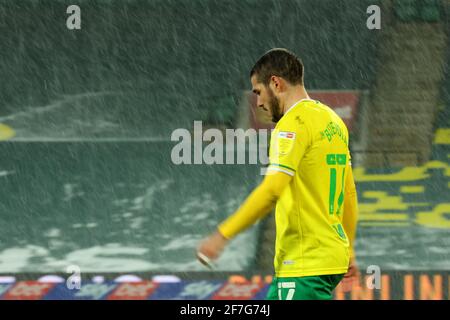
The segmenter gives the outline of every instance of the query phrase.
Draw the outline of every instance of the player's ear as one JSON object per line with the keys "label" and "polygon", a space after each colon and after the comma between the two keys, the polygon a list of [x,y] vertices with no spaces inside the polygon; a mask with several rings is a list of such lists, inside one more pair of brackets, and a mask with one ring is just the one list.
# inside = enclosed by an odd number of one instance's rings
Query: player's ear
{"label": "player's ear", "polygon": [[279,78],[273,75],[272,77],[271,75],[269,86],[273,91],[278,90],[279,90],[280,85],[279,80]]}
{"label": "player's ear", "polygon": [[276,76],[272,76],[270,81],[273,86],[272,90],[276,91],[280,91],[282,88],[282,82],[281,78]]}
{"label": "player's ear", "polygon": [[277,77],[273,75],[271,77],[271,83],[276,87],[278,84],[278,77]]}

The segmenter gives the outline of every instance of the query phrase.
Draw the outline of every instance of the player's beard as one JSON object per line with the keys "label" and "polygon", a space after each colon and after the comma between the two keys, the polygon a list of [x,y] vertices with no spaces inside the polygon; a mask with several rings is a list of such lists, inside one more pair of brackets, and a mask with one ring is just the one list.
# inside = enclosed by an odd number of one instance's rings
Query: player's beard
{"label": "player's beard", "polygon": [[274,94],[270,87],[268,90],[270,99],[269,102],[269,107],[271,111],[272,119],[273,122],[276,123],[280,120],[283,115],[280,105],[279,100]]}

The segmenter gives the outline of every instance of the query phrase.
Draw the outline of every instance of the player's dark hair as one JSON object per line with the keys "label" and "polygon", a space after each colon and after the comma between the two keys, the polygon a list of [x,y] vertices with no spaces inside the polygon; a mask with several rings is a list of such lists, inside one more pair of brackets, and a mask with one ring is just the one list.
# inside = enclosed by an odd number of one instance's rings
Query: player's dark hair
{"label": "player's dark hair", "polygon": [[270,50],[260,57],[251,70],[250,77],[256,75],[258,82],[260,82],[267,86],[269,84],[271,76],[276,76],[281,77],[287,81],[292,85],[296,85],[300,84],[303,85],[303,73],[304,69],[302,61],[293,53],[286,49],[280,48],[276,48]]}

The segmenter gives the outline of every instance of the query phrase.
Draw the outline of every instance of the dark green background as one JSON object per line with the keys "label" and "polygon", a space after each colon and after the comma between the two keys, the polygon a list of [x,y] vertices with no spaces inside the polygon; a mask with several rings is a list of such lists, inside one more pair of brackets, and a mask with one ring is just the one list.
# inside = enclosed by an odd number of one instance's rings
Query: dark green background
{"label": "dark green background", "polygon": [[[83,272],[144,271],[184,271],[203,270],[192,255],[199,240],[236,208],[261,178],[258,166],[208,166],[204,165],[174,166],[170,160],[170,133],[177,128],[191,129],[194,119],[236,126],[237,107],[242,91],[250,88],[248,73],[257,58],[271,47],[288,47],[304,60],[307,89],[370,89],[377,67],[376,51],[379,32],[366,29],[367,6],[381,1],[356,0],[280,1],[257,0],[99,1],[23,1],[1,0],[0,5],[0,122],[12,127],[17,134],[12,140],[0,143],[0,273],[64,271],[69,264],[79,264]],[[362,266],[376,264],[388,269],[448,269],[448,230],[436,230],[413,224],[407,228],[361,228],[358,233],[357,252]],[[236,239],[221,260],[221,271],[254,270],[260,251],[274,249],[259,246],[260,225]],[[426,191],[423,195],[432,207],[440,202],[449,202],[448,177],[437,170],[425,181]],[[72,4],[81,6],[81,30],[67,30],[66,25],[66,7]],[[397,193],[401,183],[362,183],[357,185],[360,197],[364,191],[377,189]],[[438,158],[447,162],[448,147],[434,150]],[[443,107],[441,122],[444,126],[448,112]],[[412,218],[417,210],[409,212]]]}

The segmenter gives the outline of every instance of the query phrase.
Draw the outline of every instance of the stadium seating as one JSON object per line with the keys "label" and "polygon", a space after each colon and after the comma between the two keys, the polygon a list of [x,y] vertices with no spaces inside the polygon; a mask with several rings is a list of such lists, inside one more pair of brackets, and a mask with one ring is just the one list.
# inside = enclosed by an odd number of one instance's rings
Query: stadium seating
{"label": "stadium seating", "polygon": [[441,89],[442,97],[440,107],[436,119],[434,129],[435,127],[435,133],[433,141],[433,158],[437,160],[445,161],[449,159],[450,153],[450,50],[447,54],[446,75],[445,79],[443,82],[442,91]]}
{"label": "stadium seating", "polygon": [[[220,166],[174,165],[171,160],[171,150],[174,144],[165,142],[131,143],[124,142],[94,143],[0,143],[0,151],[4,156],[0,169],[0,192],[5,195],[0,204],[0,222],[4,228],[0,238],[1,272],[23,273],[32,272],[62,272],[70,264],[77,264],[83,272],[192,271],[205,270],[195,260],[194,252],[201,238],[214,230],[217,224],[238,207],[245,197],[259,180],[257,166],[227,165]],[[219,265],[219,270],[242,271],[253,266],[259,228],[254,228],[235,241]],[[236,252],[240,255],[229,260]]]}
{"label": "stadium seating", "polygon": [[442,8],[439,0],[395,0],[394,5],[394,10],[399,20],[403,22],[423,21],[424,22],[436,22],[440,20],[441,16]]}
{"label": "stadium seating", "polygon": [[[217,118],[229,123],[236,119],[236,105],[242,90],[250,88],[248,72],[259,55],[273,47],[288,47],[302,57],[306,66],[306,86],[312,89],[368,89],[373,79],[377,34],[365,28],[367,6],[380,1],[356,0],[341,3],[331,0],[312,2],[260,0],[257,7],[251,0],[230,2],[211,0],[193,3],[185,0],[178,1],[176,9],[167,1],[134,1],[103,3],[80,1],[82,16],[81,30],[68,30],[65,26],[66,8],[64,2],[51,3],[47,0],[33,1],[30,7],[11,2],[5,4],[4,25],[8,26],[0,35],[3,46],[17,49],[1,51],[0,77],[8,80],[0,94],[1,114],[49,105],[67,97],[88,93],[97,94],[109,93],[108,104],[99,103],[98,98],[86,98],[76,107],[85,117],[101,109],[123,109],[121,119],[116,118],[117,130],[127,130],[120,122],[129,120],[145,130],[144,136],[167,136],[174,128],[191,126],[193,119],[204,120]],[[148,116],[140,117],[141,113],[154,117],[152,125],[148,126]],[[289,31],[279,27],[280,18]],[[178,115],[175,119],[168,114],[174,112]],[[37,137],[39,133],[34,131],[32,136]]]}
{"label": "stadium seating", "polygon": [[441,14],[441,9],[439,0],[424,0],[422,6],[420,13],[421,19],[426,22],[436,22],[440,20]]}
{"label": "stadium seating", "polygon": [[[412,20],[407,23],[398,23],[394,20],[389,23],[382,34],[379,47],[377,76],[371,94],[368,129],[370,133],[368,138],[367,151],[374,156],[366,157],[364,165],[373,167],[419,165],[423,164],[429,159],[432,151],[431,144],[435,119],[438,113],[440,87],[444,77],[444,70],[447,49],[449,45],[447,32],[449,24],[447,20],[441,20],[437,23],[420,20]],[[398,6],[417,5],[417,1],[398,1],[393,4],[398,16]]]}
{"label": "stadium seating", "polygon": [[417,1],[415,0],[397,0],[394,7],[396,15],[398,16],[400,20],[407,22],[412,21],[417,18],[418,14]]}
{"label": "stadium seating", "polygon": [[[381,168],[377,169],[363,168],[356,168],[354,173],[357,184],[360,211],[359,234],[357,245],[358,258],[365,266],[378,261],[384,269],[446,269],[448,264],[448,249],[446,245],[450,239],[448,231],[450,224],[448,217],[450,213],[450,93],[450,51],[447,50],[447,59],[442,90],[441,108],[437,112],[436,120],[432,121],[434,130],[431,159],[420,166],[406,166],[398,168]],[[420,110],[408,110],[412,114],[416,114]],[[423,92],[412,98],[420,98]],[[432,96],[435,101],[439,101],[436,96]],[[417,259],[426,255],[427,259]]]}
{"label": "stadium seating", "polygon": [[[171,1],[158,0],[145,3],[138,1],[105,2],[79,1],[82,12],[82,30],[70,31],[65,28],[66,5],[63,1],[40,0],[26,6],[21,2],[7,2],[2,13],[0,39],[4,47],[15,50],[0,50],[0,75],[4,80],[0,94],[0,114],[21,138],[45,139],[60,138],[80,139],[81,143],[0,143],[0,152],[7,155],[0,168],[0,192],[8,196],[0,204],[0,220],[5,230],[0,236],[0,252],[22,258],[7,267],[17,272],[59,270],[69,262],[86,263],[83,271],[146,270],[190,271],[201,270],[193,255],[196,242],[236,207],[260,179],[256,166],[174,166],[169,159],[172,144],[166,141],[175,128],[191,128],[193,120],[204,120],[211,124],[233,125],[237,102],[242,90],[249,88],[248,72],[257,57],[271,47],[288,47],[303,58],[306,68],[306,87],[313,89],[372,89],[378,69],[390,73],[377,60],[380,33],[366,28],[366,7],[382,1],[356,0],[346,1],[324,0],[313,2],[256,0],[236,1],[208,0],[202,1],[180,0],[176,9]],[[430,268],[447,268],[446,253],[448,200],[449,175],[448,144],[434,143],[432,159],[417,167],[383,168],[355,168],[361,207],[361,226],[357,248],[362,267],[373,264],[392,269],[417,267]],[[428,119],[430,136],[433,131],[433,114],[422,112],[423,104],[416,100],[434,100],[438,97],[433,89],[414,90],[405,83],[405,69],[415,62],[408,58],[400,64],[397,55],[388,53],[384,58],[397,68],[392,78],[383,78],[378,84],[383,91],[376,121],[388,124],[378,129],[392,138],[392,124],[406,119],[403,131],[420,119]],[[262,229],[258,226],[239,239],[227,254],[222,268],[228,270],[255,270],[260,252],[257,239]],[[421,10],[411,8],[415,2],[404,0],[405,7],[395,9],[400,19],[414,23],[420,11],[420,20],[431,22],[442,17],[427,0]],[[408,48],[415,52],[421,47],[414,33],[400,32],[387,42],[394,53]],[[450,94],[446,91],[447,102],[436,125],[437,130],[449,128]],[[407,139],[392,139],[394,147],[405,146],[418,139],[413,135]],[[409,163],[414,155],[407,154],[388,162]],[[144,138],[156,141],[134,144],[126,141],[130,138]],[[433,64],[429,63],[427,79],[436,81]],[[409,97],[407,106],[398,105],[394,99],[403,100]],[[111,139],[108,143],[95,143],[102,138]]]}

